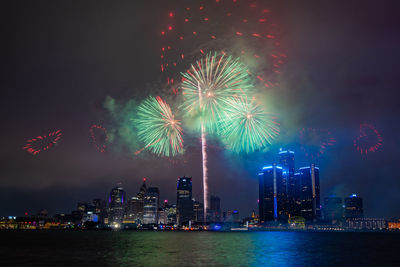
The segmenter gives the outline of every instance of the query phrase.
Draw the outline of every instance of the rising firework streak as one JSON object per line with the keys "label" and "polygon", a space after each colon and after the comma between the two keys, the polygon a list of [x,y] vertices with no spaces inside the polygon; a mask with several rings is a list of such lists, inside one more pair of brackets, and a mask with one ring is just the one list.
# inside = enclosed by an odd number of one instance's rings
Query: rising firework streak
{"label": "rising firework streak", "polygon": [[202,154],[203,180],[204,216],[206,221],[206,213],[208,206],[208,180],[207,157],[206,132],[217,132],[218,123],[225,115],[224,110],[229,99],[234,96],[244,96],[253,86],[252,81],[246,69],[239,59],[228,56],[214,52],[215,53],[209,53],[203,58],[197,61],[186,73],[182,73],[183,78],[182,87],[182,92],[184,99],[182,107],[186,112],[186,116],[198,117],[200,122]]}

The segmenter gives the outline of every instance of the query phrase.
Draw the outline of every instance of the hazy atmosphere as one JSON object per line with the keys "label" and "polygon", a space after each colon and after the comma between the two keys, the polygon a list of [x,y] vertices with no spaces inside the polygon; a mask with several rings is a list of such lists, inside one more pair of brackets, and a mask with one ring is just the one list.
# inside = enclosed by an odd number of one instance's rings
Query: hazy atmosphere
{"label": "hazy atmosphere", "polygon": [[[172,158],[159,157],[146,151],[135,156],[135,151],[143,147],[130,134],[134,126],[130,117],[134,116],[133,107],[149,95],[161,95],[174,106],[181,100],[167,91],[160,67],[161,32],[165,27],[169,12],[184,1],[153,1],[121,1],[117,6],[107,1],[10,1],[3,4],[0,13],[2,40],[0,54],[2,104],[0,108],[2,117],[0,179],[0,215],[20,215],[46,208],[51,214],[75,210],[77,201],[89,201],[96,197],[106,199],[112,187],[120,181],[129,198],[137,193],[144,176],[149,186],[159,186],[161,198],[176,202],[176,178],[185,175],[193,178],[193,196],[202,201],[202,176],[200,137],[193,133],[185,136],[185,154]],[[397,170],[400,147],[398,134],[400,109],[398,87],[399,54],[398,13],[394,1],[314,1],[271,1],[269,5],[274,20],[279,25],[281,48],[287,56],[279,77],[279,85],[272,88],[260,88],[269,112],[275,114],[280,124],[280,135],[266,150],[248,154],[235,154],[227,149],[217,140],[209,142],[209,194],[220,196],[222,209],[238,209],[242,218],[257,209],[258,189],[258,172],[264,166],[277,162],[277,154],[280,148],[296,151],[296,169],[315,163],[320,169],[321,198],[333,194],[343,197],[356,193],[363,198],[365,215],[372,217],[392,217],[400,215],[400,176]],[[307,157],[299,134],[303,128],[321,129],[330,133],[335,141],[320,157]],[[362,155],[353,145],[360,132],[360,124],[372,124],[382,137],[382,145],[373,153]],[[23,149],[27,140],[58,130],[62,129],[62,137],[55,147],[34,156]],[[94,124],[107,128],[109,139],[104,153],[100,153],[91,140],[89,128]]]}

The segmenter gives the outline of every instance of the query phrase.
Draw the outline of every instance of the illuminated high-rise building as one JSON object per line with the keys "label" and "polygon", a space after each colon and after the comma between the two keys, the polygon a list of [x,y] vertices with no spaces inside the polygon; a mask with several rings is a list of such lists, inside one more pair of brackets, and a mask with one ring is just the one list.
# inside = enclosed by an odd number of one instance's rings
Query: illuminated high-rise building
{"label": "illuminated high-rise building", "polygon": [[165,199],[163,202],[162,206],[159,207],[158,212],[158,224],[162,224],[165,225],[169,223],[168,220],[168,215],[169,207],[168,200]]}
{"label": "illuminated high-rise building", "polygon": [[183,176],[185,177],[180,177],[178,178],[177,187],[177,217],[178,225],[189,225],[189,221],[193,221],[193,211],[192,188],[192,179],[191,177],[187,177]]}
{"label": "illuminated high-rise building", "polygon": [[284,209],[284,213],[294,215],[295,213],[295,203],[296,199],[295,192],[296,188],[295,175],[295,155],[293,151],[287,150],[281,150],[279,153],[279,164],[283,169],[283,183],[285,187],[286,193],[286,206]]}
{"label": "illuminated high-rise building", "polygon": [[299,169],[300,177],[300,184],[301,192],[300,190],[301,208],[301,216],[305,218],[306,220],[311,221],[315,221],[320,219],[320,198],[319,175],[319,168],[313,164],[308,167],[303,167]]}
{"label": "illuminated high-rise building", "polygon": [[283,168],[274,164],[272,166],[268,166],[263,168],[262,172],[259,173],[259,207],[260,221],[264,222],[283,219],[285,218],[286,194],[286,188],[283,182]]}
{"label": "illuminated high-rise building", "polygon": [[125,211],[125,206],[126,196],[125,192],[121,186],[117,186],[111,190],[109,197],[109,223],[112,224],[121,224],[122,221],[124,217]]}
{"label": "illuminated high-rise building", "polygon": [[194,201],[193,204],[194,222],[196,223],[200,223],[204,222],[204,205],[198,201]]}
{"label": "illuminated high-rise building", "polygon": [[137,195],[138,200],[139,199],[142,199],[143,200],[147,190],[146,179],[147,178],[143,178],[143,182]]}
{"label": "illuminated high-rise building", "polygon": [[143,178],[143,182],[137,195],[128,200],[126,210],[126,218],[131,221],[135,221],[135,223],[140,224],[144,223],[143,222],[144,208],[144,197],[146,193],[147,189],[146,182],[146,178]]}
{"label": "illuminated high-rise building", "polygon": [[301,216],[301,190],[301,176],[298,172],[294,174],[294,180],[295,184],[294,189],[294,196],[293,194],[294,200],[294,205],[293,214],[292,212],[291,216]]}
{"label": "illuminated high-rise building", "polygon": [[133,221],[138,224],[141,224],[143,221],[144,206],[144,202],[143,199],[140,199],[136,196],[135,196],[128,200],[127,205],[127,209],[126,216],[128,220]]}
{"label": "illuminated high-rise building", "polygon": [[171,205],[168,205],[168,207],[165,207],[165,208],[167,212],[168,224],[171,225],[176,225],[177,223],[177,209],[175,204]]}
{"label": "illuminated high-rise building", "polygon": [[156,187],[149,187],[146,192],[144,196],[144,209],[143,220],[143,224],[156,224],[158,223],[158,219],[159,199],[159,189]]}
{"label": "illuminated high-rise building", "polygon": [[158,213],[158,224],[167,225],[168,223],[168,212],[164,207],[160,207],[162,208],[159,208]]}
{"label": "illuminated high-rise building", "polygon": [[357,218],[362,218],[363,216],[363,202],[362,198],[357,196],[355,193],[344,199],[345,209],[345,217],[346,219]]}

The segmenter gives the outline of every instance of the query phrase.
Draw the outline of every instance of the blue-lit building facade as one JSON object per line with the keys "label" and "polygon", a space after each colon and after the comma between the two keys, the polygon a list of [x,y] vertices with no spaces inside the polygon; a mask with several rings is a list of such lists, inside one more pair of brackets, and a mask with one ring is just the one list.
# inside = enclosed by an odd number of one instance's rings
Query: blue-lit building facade
{"label": "blue-lit building facade", "polygon": [[283,219],[285,210],[286,202],[286,188],[283,179],[283,168],[275,164],[263,168],[262,172],[259,173],[259,213],[261,222],[273,221],[277,221]]}
{"label": "blue-lit building facade", "polygon": [[300,178],[301,176],[299,172],[296,172],[294,175],[295,186],[294,191],[294,209],[291,215],[296,216],[301,216],[301,203],[302,205],[301,196],[301,180]]}
{"label": "blue-lit building facade", "polygon": [[276,221],[287,221],[289,217],[302,216],[307,221],[318,221],[321,217],[320,189],[319,180],[319,168],[313,165],[301,168],[295,173],[295,156],[294,152],[289,150],[283,151],[279,151],[279,165],[275,164],[269,166],[263,167],[262,172],[259,173],[259,213],[261,222]]}
{"label": "blue-lit building facade", "polygon": [[321,215],[320,191],[319,180],[319,168],[313,164],[308,167],[303,167],[299,169],[301,190],[300,194],[301,204],[301,211],[300,215],[308,221],[315,221],[320,219]]}
{"label": "blue-lit building facade", "polygon": [[188,225],[190,220],[191,222],[193,219],[194,212],[192,196],[192,179],[191,177],[187,177],[183,176],[185,177],[180,177],[178,178],[177,187],[177,219],[178,225]]}
{"label": "blue-lit building facade", "polygon": [[296,213],[296,199],[298,199],[298,196],[296,196],[296,192],[295,169],[295,156],[294,152],[289,150],[279,151],[279,166],[281,166],[283,170],[283,182],[285,186],[286,194],[286,205],[284,211],[285,214],[287,215]]}

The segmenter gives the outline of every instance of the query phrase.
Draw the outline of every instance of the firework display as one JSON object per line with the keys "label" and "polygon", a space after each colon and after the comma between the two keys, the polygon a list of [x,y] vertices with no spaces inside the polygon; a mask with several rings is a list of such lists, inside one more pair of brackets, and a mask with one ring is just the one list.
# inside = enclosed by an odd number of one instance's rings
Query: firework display
{"label": "firework display", "polygon": [[263,0],[208,0],[206,1],[186,1],[185,5],[170,9],[165,15],[163,29],[159,32],[162,41],[161,54],[161,70],[165,75],[166,81],[174,93],[178,93],[179,83],[178,73],[189,68],[190,64],[211,51],[217,51],[239,57],[244,63],[250,67],[249,72],[262,84],[267,87],[277,86],[281,67],[286,60],[286,55],[281,52],[280,33],[278,25],[273,22],[273,15]]}
{"label": "firework display", "polygon": [[56,145],[61,138],[62,137],[62,133],[61,129],[56,131],[51,132],[47,135],[42,136],[38,136],[36,137],[26,141],[26,145],[22,148],[24,149],[30,153],[34,155],[38,155],[41,151],[45,151],[51,148]]}
{"label": "firework display", "polygon": [[300,132],[299,136],[301,147],[300,145],[301,150],[305,153],[306,157],[314,158],[322,156],[325,152],[328,146],[333,146],[336,142],[335,138],[331,135],[330,131],[312,128],[303,128]]}
{"label": "firework display", "polygon": [[235,59],[230,56],[211,52],[191,66],[188,71],[182,74],[182,92],[184,99],[182,107],[186,112],[187,116],[195,117],[199,118],[201,135],[203,182],[204,205],[205,217],[206,219],[206,212],[208,205],[208,187],[207,182],[208,178],[206,133],[216,131],[218,123],[223,120],[224,112],[230,98],[234,96],[244,96],[253,86],[252,81],[246,69],[238,58]]}
{"label": "firework display", "polygon": [[276,118],[265,112],[261,106],[252,98],[250,102],[246,97],[232,97],[226,102],[227,106],[224,111],[224,115],[218,127],[221,132],[220,134],[227,147],[238,153],[243,152],[247,153],[256,151],[269,145],[279,134],[279,124],[275,121]]}
{"label": "firework display", "polygon": [[184,99],[182,107],[187,112],[186,114],[192,116],[199,116],[207,131],[212,132],[216,126],[216,122],[221,120],[222,112],[226,105],[227,100],[233,96],[238,95],[242,95],[249,91],[253,87],[252,80],[249,76],[245,67],[238,58],[235,58],[214,52],[215,53],[209,53],[194,64],[190,68],[187,72],[183,73],[182,92]]}
{"label": "firework display", "polygon": [[89,130],[91,139],[96,148],[99,152],[104,153],[106,150],[108,139],[107,130],[103,127],[100,125],[92,125]]}
{"label": "firework display", "polygon": [[360,127],[360,135],[355,139],[353,144],[357,151],[361,153],[361,155],[367,155],[368,153],[375,152],[382,146],[382,141],[383,141],[382,137],[378,131],[377,131],[373,125],[367,124],[361,124]]}
{"label": "firework display", "polygon": [[149,150],[154,153],[160,156],[174,156],[181,152],[183,145],[183,141],[181,124],[179,120],[176,120],[174,114],[173,114],[169,105],[161,99],[158,95],[156,98],[152,97],[149,97],[140,104],[138,108],[137,118],[133,120],[136,124],[139,140],[145,144],[145,149]]}

